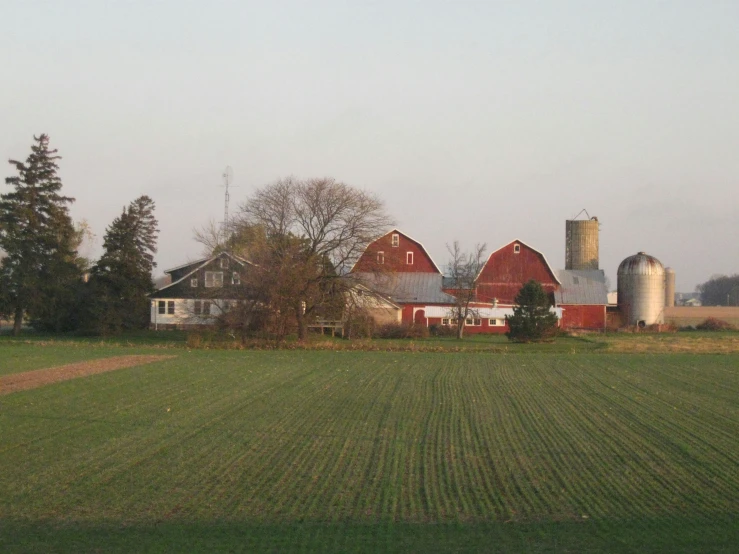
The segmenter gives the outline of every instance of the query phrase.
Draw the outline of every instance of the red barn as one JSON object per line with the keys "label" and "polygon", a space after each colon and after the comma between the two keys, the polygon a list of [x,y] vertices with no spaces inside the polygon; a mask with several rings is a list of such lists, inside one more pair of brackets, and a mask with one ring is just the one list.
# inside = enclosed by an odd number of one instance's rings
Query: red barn
{"label": "red barn", "polygon": [[407,323],[429,324],[425,314],[427,306],[447,306],[454,302],[454,298],[442,291],[442,273],[425,249],[422,244],[396,229],[394,229],[369,244],[352,269],[350,273],[364,285],[392,299],[402,310],[402,322]]}
{"label": "red barn", "polygon": [[495,302],[506,305],[513,305],[519,291],[525,283],[532,279],[538,281],[548,293],[553,293],[561,284],[543,254],[517,239],[491,253],[476,280],[476,294],[478,302],[491,303]]}
{"label": "red barn", "polygon": [[393,230],[369,244],[352,269],[351,273],[366,272],[377,272],[430,273],[441,274],[440,270],[428,254],[422,244],[394,228]]}
{"label": "red barn", "polygon": [[[605,322],[606,290],[603,270],[576,271],[572,270],[553,270],[542,253],[517,239],[491,253],[475,281],[474,315],[465,322],[465,334],[488,333],[505,333],[508,328],[504,317],[512,315],[515,298],[523,285],[531,279],[538,281],[549,294],[563,328],[602,329]],[[402,322],[426,325],[453,326],[452,311],[455,300],[443,286],[443,275],[421,244],[396,229],[370,243],[352,270],[352,276],[373,290],[387,296],[401,308]]]}

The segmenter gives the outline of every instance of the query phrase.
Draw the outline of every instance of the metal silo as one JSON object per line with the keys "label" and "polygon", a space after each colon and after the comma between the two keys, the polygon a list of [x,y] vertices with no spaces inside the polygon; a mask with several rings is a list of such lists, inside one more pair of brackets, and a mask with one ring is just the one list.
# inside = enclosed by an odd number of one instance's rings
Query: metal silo
{"label": "metal silo", "polygon": [[669,268],[665,268],[665,307],[674,307],[675,303],[675,271],[671,268],[667,267]]}
{"label": "metal silo", "polygon": [[641,326],[664,323],[665,289],[665,269],[659,260],[642,252],[629,257],[622,261],[618,268],[617,278],[618,300],[618,306],[625,324]]}
{"label": "metal silo", "polygon": [[566,220],[566,254],[565,269],[570,270],[595,270],[599,269],[599,224],[597,218],[595,217],[588,220]]}

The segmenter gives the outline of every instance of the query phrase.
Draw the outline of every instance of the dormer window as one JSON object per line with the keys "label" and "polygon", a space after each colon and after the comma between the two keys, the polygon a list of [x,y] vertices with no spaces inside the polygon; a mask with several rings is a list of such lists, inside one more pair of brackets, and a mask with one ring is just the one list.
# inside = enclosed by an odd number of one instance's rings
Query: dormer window
{"label": "dormer window", "polygon": [[521,249],[520,244],[514,244],[513,252],[516,254],[520,253]]}
{"label": "dormer window", "polygon": [[222,257],[220,260],[220,268],[223,269],[228,269],[229,265],[229,259],[226,257]]}
{"label": "dormer window", "polygon": [[205,271],[205,288],[223,287],[223,272],[217,272]]}
{"label": "dormer window", "polygon": [[413,265],[414,261],[413,254],[413,252],[407,252],[406,257],[406,261],[408,265]]}
{"label": "dormer window", "polygon": [[384,253],[383,251],[379,251],[377,254],[377,263],[380,264],[384,264]]}
{"label": "dormer window", "polygon": [[391,241],[392,247],[398,247],[399,245],[399,234],[395,233],[392,235]]}
{"label": "dormer window", "polygon": [[198,285],[198,279],[196,278],[191,278],[191,287],[196,288]]}

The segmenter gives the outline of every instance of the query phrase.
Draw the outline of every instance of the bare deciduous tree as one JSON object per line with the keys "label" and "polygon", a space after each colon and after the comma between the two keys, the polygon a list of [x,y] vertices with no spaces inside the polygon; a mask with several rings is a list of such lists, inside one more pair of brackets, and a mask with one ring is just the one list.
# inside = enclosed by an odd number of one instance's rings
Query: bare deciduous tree
{"label": "bare deciduous tree", "polygon": [[202,245],[203,249],[203,255],[209,257],[222,250],[225,236],[221,230],[219,225],[215,220],[211,218],[202,227],[193,229],[193,236],[194,240]]}
{"label": "bare deciduous tree", "polygon": [[306,339],[308,320],[317,317],[338,317],[344,307],[345,291],[353,285],[345,275],[367,245],[394,223],[386,214],[383,202],[374,195],[329,178],[302,180],[290,177],[265,186],[255,192],[240,209],[232,220],[227,241],[223,243],[210,240],[216,237],[215,228],[196,234],[196,239],[207,246],[214,244],[216,248],[224,248],[254,263],[245,276],[245,293],[259,299],[257,306],[269,306],[269,323],[282,336],[290,327],[297,330],[300,341]]}
{"label": "bare deciduous tree", "polygon": [[447,293],[455,298],[454,304],[450,309],[450,317],[456,324],[457,338],[462,340],[465,322],[469,318],[479,318],[479,311],[471,306],[475,300],[475,281],[485,262],[484,253],[486,249],[486,244],[477,244],[472,252],[463,252],[457,240],[451,245],[447,245],[450,257],[447,267],[447,275],[449,282]]}

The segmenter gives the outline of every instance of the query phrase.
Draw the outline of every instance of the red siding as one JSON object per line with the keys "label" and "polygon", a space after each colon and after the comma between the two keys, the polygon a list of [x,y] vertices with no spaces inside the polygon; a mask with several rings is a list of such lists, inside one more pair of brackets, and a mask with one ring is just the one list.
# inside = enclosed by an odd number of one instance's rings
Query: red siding
{"label": "red siding", "polygon": [[[477,300],[481,302],[492,302],[495,297],[501,304],[513,304],[516,296],[523,285],[532,278],[541,283],[546,291],[551,293],[559,286],[541,254],[518,241],[514,241],[490,255],[477,281]],[[514,245],[520,245],[520,253],[514,253]]]}
{"label": "red siding", "polygon": [[586,329],[599,330],[603,329],[606,322],[606,305],[562,305],[563,311],[561,326],[564,329]]}
{"label": "red siding", "polygon": [[[398,231],[395,230],[370,243],[355,265],[352,271],[357,272],[371,272],[379,269],[402,272],[440,273],[429,256],[420,244]],[[392,234],[399,234],[399,246],[392,246]],[[384,253],[384,264],[380,265],[377,260],[379,251]],[[413,264],[407,264],[408,252],[413,252]]]}

